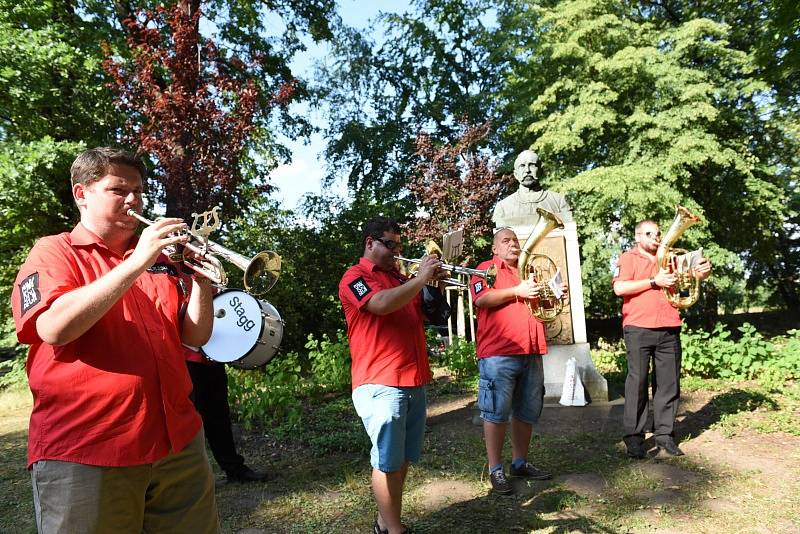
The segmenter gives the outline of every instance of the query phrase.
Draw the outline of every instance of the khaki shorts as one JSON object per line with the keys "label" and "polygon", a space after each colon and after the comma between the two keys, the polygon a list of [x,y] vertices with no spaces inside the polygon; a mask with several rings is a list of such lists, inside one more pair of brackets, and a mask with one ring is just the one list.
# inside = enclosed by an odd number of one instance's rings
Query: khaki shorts
{"label": "khaki shorts", "polygon": [[101,467],[61,461],[43,460],[34,463],[31,472],[37,528],[40,534],[63,533],[167,533],[216,534],[220,532],[214,489],[214,479],[205,449],[205,438],[202,430],[183,451],[169,455],[153,464],[125,467]]}

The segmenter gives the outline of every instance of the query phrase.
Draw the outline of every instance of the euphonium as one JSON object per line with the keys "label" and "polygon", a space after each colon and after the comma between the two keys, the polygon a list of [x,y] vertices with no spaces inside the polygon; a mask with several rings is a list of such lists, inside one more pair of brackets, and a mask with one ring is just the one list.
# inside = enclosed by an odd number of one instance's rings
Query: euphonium
{"label": "euphonium", "polygon": [[526,302],[531,314],[541,321],[546,323],[554,321],[563,310],[563,302],[554,295],[549,285],[550,278],[556,273],[556,264],[549,256],[542,254],[531,254],[536,245],[553,229],[565,227],[560,218],[556,215],[541,208],[536,208],[540,218],[522,248],[518,261],[518,270],[520,281],[525,281],[532,274],[535,282],[541,286],[538,298],[534,299],[528,299]]}
{"label": "euphonium", "polygon": [[659,268],[676,275],[676,284],[672,287],[662,289],[670,305],[678,309],[687,309],[697,302],[699,295],[700,282],[685,257],[686,250],[672,247],[673,243],[677,241],[685,230],[695,223],[700,222],[700,218],[692,213],[685,207],[678,205],[676,209],[676,214],[669,228],[660,243],[656,253],[657,263]]}

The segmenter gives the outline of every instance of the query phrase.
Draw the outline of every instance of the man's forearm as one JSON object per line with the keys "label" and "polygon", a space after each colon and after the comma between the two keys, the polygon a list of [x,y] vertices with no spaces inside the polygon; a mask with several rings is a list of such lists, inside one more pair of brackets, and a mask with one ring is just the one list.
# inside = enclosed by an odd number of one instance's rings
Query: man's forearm
{"label": "man's forearm", "polygon": [[144,269],[129,260],[125,260],[106,274],[89,284],[66,293],[57,298],[46,311],[39,315],[36,321],[37,334],[44,342],[55,346],[64,345],[77,339],[85,333],[103,317],[133,284]]}
{"label": "man's forearm", "polygon": [[182,323],[181,334],[182,343],[192,346],[199,347],[207,343],[211,335],[213,326],[213,294],[210,283],[204,280],[200,281],[193,279],[193,285]]}
{"label": "man's forearm", "polygon": [[425,281],[419,277],[414,277],[397,287],[380,291],[373,297],[369,301],[366,306],[366,310],[376,315],[385,315],[393,312],[401,308],[410,302],[421,291],[425,284]]}

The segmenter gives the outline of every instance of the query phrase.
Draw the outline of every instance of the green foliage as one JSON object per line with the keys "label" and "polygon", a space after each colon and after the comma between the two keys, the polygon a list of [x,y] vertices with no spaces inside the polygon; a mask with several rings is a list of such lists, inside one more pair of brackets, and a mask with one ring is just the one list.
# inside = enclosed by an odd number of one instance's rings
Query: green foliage
{"label": "green foliage", "polygon": [[468,380],[477,379],[478,375],[478,370],[475,343],[458,337],[454,337],[452,342],[441,355],[439,363],[446,368],[455,376],[457,380]]}
{"label": "green foliage", "polygon": [[624,341],[620,339],[615,343],[609,342],[600,337],[597,343],[597,347],[591,351],[591,356],[596,368],[601,374],[616,373],[627,374],[627,356]]}
{"label": "green foliage", "polygon": [[336,340],[332,341],[327,334],[323,334],[321,341],[316,339],[310,333],[305,347],[309,350],[308,357],[311,364],[312,380],[314,385],[319,388],[340,391],[348,390],[351,384],[351,359],[348,340],[345,332],[338,330],[336,334]]}
{"label": "green foliage", "polygon": [[229,394],[229,401],[232,408],[239,416],[246,429],[252,428],[253,424],[279,424],[293,428],[301,422],[302,409],[299,398],[302,383],[301,376],[301,367],[297,353],[290,352],[276,356],[266,367],[252,370],[240,370],[229,368],[228,372]]}
{"label": "green foliage", "polygon": [[746,323],[738,328],[739,335],[737,340],[723,324],[718,323],[712,332],[686,330],[682,335],[682,369],[687,375],[699,377],[744,380],[757,379],[769,387],[781,388],[786,381],[800,379],[800,337],[797,330],[791,330],[784,336],[767,341],[752,325]]}

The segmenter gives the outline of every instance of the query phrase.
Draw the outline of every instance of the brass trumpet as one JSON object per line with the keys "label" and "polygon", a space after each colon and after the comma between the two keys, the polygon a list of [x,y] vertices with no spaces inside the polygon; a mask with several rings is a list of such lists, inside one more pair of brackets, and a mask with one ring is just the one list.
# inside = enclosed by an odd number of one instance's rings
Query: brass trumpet
{"label": "brass trumpet", "polygon": [[[205,221],[211,213],[216,220],[216,209],[211,212],[206,212],[199,214],[193,214],[196,223],[192,225],[192,230],[187,230],[190,240],[183,246],[194,254],[195,258],[189,258],[179,254],[174,254],[166,251],[173,261],[180,262],[210,280],[219,287],[225,287],[228,282],[227,275],[220,261],[216,256],[221,257],[236,266],[244,272],[243,282],[245,290],[252,295],[257,296],[268,292],[276,283],[280,273],[281,258],[275,251],[262,251],[250,259],[208,239],[209,228],[206,224],[199,231],[195,229],[195,225],[201,216]],[[126,214],[149,226],[155,223],[131,209]],[[215,225],[212,229],[218,227],[218,219]]]}

